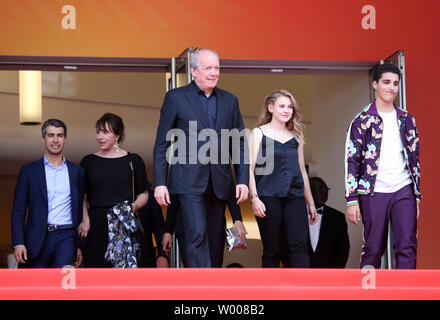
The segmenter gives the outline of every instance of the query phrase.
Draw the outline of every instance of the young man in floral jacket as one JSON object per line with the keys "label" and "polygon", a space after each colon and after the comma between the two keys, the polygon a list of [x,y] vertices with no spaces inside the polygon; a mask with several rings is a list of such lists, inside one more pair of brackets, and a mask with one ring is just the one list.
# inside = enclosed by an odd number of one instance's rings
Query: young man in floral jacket
{"label": "young man in floral jacket", "polygon": [[368,265],[379,269],[381,262],[381,257],[384,253],[386,244],[388,220],[391,220],[394,237],[396,268],[412,269],[416,268],[417,240],[417,220],[419,213],[420,187],[419,140],[414,117],[394,104],[394,100],[398,93],[400,77],[400,70],[392,64],[383,64],[374,69],[373,86],[376,91],[376,99],[359,113],[351,123],[347,133],[345,164],[345,177],[347,208],[347,220],[355,224],[360,221],[361,215],[364,228],[364,244],[361,257],[361,268]]}

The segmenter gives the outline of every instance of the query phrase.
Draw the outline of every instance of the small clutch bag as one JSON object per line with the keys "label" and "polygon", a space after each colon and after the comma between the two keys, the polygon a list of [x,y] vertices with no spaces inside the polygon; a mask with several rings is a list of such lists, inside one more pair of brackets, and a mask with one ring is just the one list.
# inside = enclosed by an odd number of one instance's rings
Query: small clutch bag
{"label": "small clutch bag", "polygon": [[243,241],[241,241],[239,236],[238,235],[237,229],[232,227],[233,228],[227,228],[225,229],[226,233],[226,243],[228,251],[232,251],[233,249],[240,248],[245,249],[247,248],[247,244],[246,239]]}

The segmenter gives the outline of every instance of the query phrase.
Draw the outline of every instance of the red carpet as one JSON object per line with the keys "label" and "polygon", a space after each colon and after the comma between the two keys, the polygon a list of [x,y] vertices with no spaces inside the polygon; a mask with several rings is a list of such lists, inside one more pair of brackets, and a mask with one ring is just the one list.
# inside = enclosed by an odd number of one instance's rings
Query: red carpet
{"label": "red carpet", "polygon": [[440,270],[379,270],[341,269],[337,270],[323,269],[226,269],[46,269],[0,269],[0,299],[39,300],[93,299],[118,300],[154,299],[159,300],[291,300],[295,299],[350,300],[362,300],[366,299],[383,300],[391,299],[396,300],[440,299]]}

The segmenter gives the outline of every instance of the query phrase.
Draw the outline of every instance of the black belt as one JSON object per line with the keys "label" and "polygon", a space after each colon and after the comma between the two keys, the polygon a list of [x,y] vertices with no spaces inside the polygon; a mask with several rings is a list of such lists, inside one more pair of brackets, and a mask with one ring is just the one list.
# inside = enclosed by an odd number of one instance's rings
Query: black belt
{"label": "black belt", "polygon": [[75,229],[75,225],[73,224],[58,225],[52,224],[48,224],[47,226],[47,230],[50,232],[60,230],[64,230]]}

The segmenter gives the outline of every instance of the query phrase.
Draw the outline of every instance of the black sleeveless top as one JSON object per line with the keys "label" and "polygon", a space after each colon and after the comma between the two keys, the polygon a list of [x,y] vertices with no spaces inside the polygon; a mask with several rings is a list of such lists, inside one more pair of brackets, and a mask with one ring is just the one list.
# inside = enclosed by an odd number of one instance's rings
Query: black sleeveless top
{"label": "black sleeveless top", "polygon": [[264,135],[263,131],[259,128],[263,134],[257,159],[255,171],[255,177],[258,196],[275,197],[290,197],[288,196],[300,197],[304,196],[304,185],[298,159],[298,148],[299,144],[295,138],[293,138],[284,143],[278,141]]}

